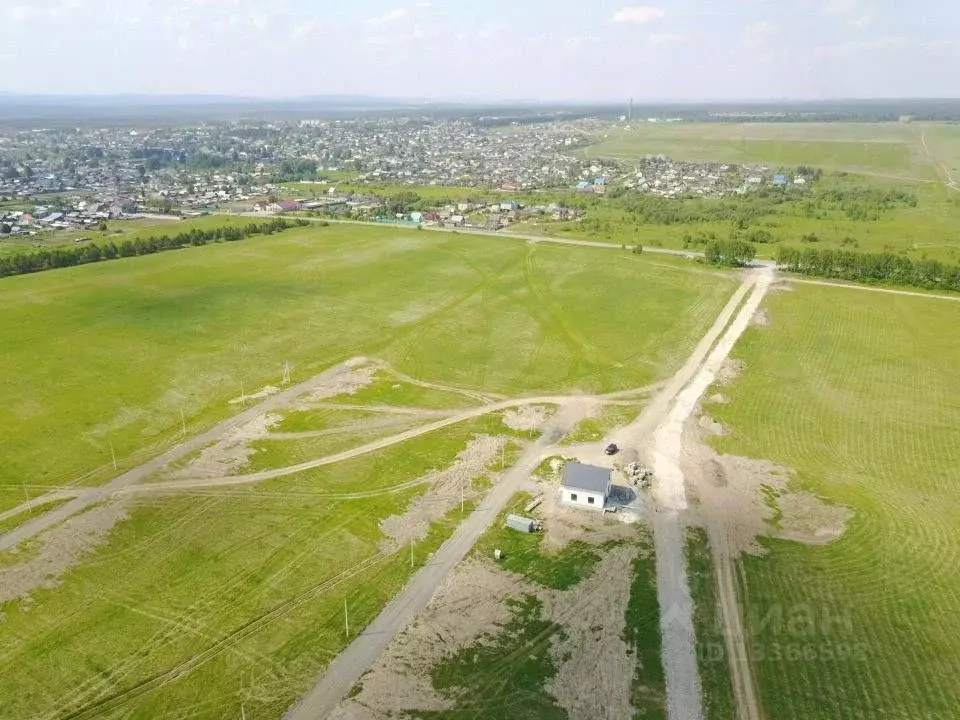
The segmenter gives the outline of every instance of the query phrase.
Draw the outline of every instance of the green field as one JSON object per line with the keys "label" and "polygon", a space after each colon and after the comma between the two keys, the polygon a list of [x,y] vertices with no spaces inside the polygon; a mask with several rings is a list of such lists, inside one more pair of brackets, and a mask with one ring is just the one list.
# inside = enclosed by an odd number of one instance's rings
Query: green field
{"label": "green field", "polygon": [[749,329],[733,354],[746,362],[746,373],[722,391],[732,399],[728,405],[710,405],[710,413],[732,431],[711,443],[721,451],[770,460],[796,470],[795,485],[855,511],[841,540],[815,548],[786,541],[766,541],[769,555],[743,559],[743,602],[748,632],[752,632],[752,658],[765,714],[772,718],[955,719],[960,696],[955,668],[960,666],[960,579],[954,570],[960,537],[960,444],[956,441],[960,418],[960,376],[956,371],[960,340],[955,330],[960,317],[960,306],[951,302],[799,285],[790,292],[774,293],[765,301],[771,325]]}
{"label": "green field", "polygon": [[[391,487],[448,465],[471,437],[488,429],[488,421],[481,419],[330,467],[262,483],[251,489],[209,491],[201,494],[141,496],[104,545],[68,573],[57,588],[33,590],[30,601],[5,603],[0,627],[0,718],[52,717],[235,717],[243,704],[248,717],[278,717],[301,695],[345,644],[343,602],[348,601],[352,636],[373,618],[412,573],[409,552],[381,553],[379,520],[391,514],[402,514],[410,501],[425,491],[425,485],[389,492]],[[459,505],[413,548],[414,567],[420,567],[462,519]],[[360,499],[344,499],[342,493],[383,489],[382,493]]]}
{"label": "green field", "polygon": [[0,509],[11,507],[49,487],[76,482],[95,484],[114,474],[109,448],[113,444],[121,469],[134,466],[180,438],[181,409],[190,435],[237,411],[226,401],[280,380],[284,364],[290,362],[295,383],[356,355],[382,358],[398,370],[422,379],[506,394],[566,391],[604,392],[645,385],[671,374],[715,316],[735,285],[735,278],[692,274],[684,262],[587,249],[529,245],[513,240],[360,227],[294,229],[278,235],[4,279],[0,284],[0,326],[7,382],[0,389],[0,418],[7,429],[0,464]]}
{"label": "green field", "polygon": [[583,151],[590,157],[632,159],[648,154],[662,154],[675,159],[696,162],[758,163],[790,167],[801,165],[814,166],[826,169],[920,180],[937,179],[936,171],[923,151],[920,139],[921,125],[890,123],[691,123],[659,124],[639,123],[628,129],[614,129],[600,136],[597,143]]}

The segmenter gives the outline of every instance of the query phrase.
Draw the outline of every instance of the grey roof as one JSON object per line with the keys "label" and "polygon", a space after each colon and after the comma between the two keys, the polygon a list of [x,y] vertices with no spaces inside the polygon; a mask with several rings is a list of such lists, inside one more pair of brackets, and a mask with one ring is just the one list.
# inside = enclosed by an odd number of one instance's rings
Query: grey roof
{"label": "grey roof", "polygon": [[563,487],[581,490],[596,493],[605,493],[610,482],[611,471],[601,467],[581,464],[576,462],[571,462],[566,465],[562,480]]}

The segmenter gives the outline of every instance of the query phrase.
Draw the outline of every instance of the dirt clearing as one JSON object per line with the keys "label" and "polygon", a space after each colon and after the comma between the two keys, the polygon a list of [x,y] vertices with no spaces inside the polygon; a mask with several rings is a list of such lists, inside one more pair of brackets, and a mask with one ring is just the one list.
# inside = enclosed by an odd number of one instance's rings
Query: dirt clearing
{"label": "dirt clearing", "polygon": [[471,440],[465,449],[459,453],[454,464],[446,470],[430,472],[422,481],[429,484],[426,493],[414,499],[403,515],[393,515],[381,521],[380,527],[386,537],[379,543],[381,552],[393,553],[412,542],[417,542],[426,538],[431,524],[441,519],[449,512],[458,506],[461,500],[472,500],[477,496],[472,480],[485,472],[490,465],[499,458],[509,439],[502,436],[479,436]]}
{"label": "dirt clearing", "polygon": [[597,565],[592,576],[566,591],[543,592],[547,617],[563,627],[565,637],[554,644],[552,653],[557,667],[556,676],[544,687],[573,720],[588,720],[604,718],[614,720],[633,717],[633,710],[629,701],[635,663],[624,640],[625,610],[629,601],[632,577],[631,564],[640,549],[634,544],[625,544],[610,551]]}
{"label": "dirt clearing", "polygon": [[460,650],[473,644],[483,633],[495,630],[497,625],[509,621],[511,612],[504,599],[534,592],[536,587],[520,575],[505,572],[476,559],[467,559],[448,576],[427,607],[408,627],[394,638],[368,673],[363,676],[359,693],[343,701],[331,715],[331,720],[369,720],[392,717],[409,710],[440,710],[450,707],[451,703],[434,690],[429,675],[431,669]]}
{"label": "dirt clearing", "polygon": [[[29,603],[29,593],[38,588],[53,588],[59,584],[59,578],[69,569],[104,542],[114,525],[127,517],[126,509],[121,502],[111,502],[94,508],[73,517],[45,533],[39,541],[41,548],[37,554],[24,552],[25,558],[24,562],[0,569],[0,604],[18,599],[23,603]],[[18,550],[12,550],[8,553],[14,554]]]}
{"label": "dirt clearing", "polygon": [[517,408],[508,410],[503,413],[502,418],[503,423],[509,428],[516,431],[531,431],[539,429],[549,418],[552,414],[552,409],[541,405],[524,405]]}
{"label": "dirt clearing", "polygon": [[792,491],[788,488],[794,472],[768,461],[729,455],[719,455],[704,443],[704,430],[701,422],[691,419],[685,427],[683,465],[692,493],[699,499],[698,512],[705,526],[722,529],[734,553],[764,554],[763,546],[756,540],[760,535],[815,544],[822,544],[840,537],[853,513],[846,507],[827,504],[811,493]]}

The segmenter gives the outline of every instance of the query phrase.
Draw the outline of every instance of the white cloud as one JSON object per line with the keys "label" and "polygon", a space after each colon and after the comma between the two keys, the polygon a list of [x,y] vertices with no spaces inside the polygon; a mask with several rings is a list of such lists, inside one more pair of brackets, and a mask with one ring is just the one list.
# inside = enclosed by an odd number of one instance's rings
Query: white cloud
{"label": "white cloud", "polygon": [[849,15],[857,11],[858,7],[858,0],[827,0],[824,5],[823,12],[828,15],[838,16],[839,15]]}
{"label": "white cloud", "polygon": [[295,39],[302,38],[313,33],[317,29],[318,25],[317,21],[313,20],[308,20],[295,25],[291,31],[291,37]]}
{"label": "white cloud", "polygon": [[689,37],[683,34],[669,33],[651,33],[649,36],[649,41],[655,45],[670,45],[683,44],[689,42]]}
{"label": "white cloud", "polygon": [[617,11],[612,18],[612,22],[620,23],[646,24],[664,18],[668,12],[660,8],[649,6],[626,6]]}
{"label": "white cloud", "polygon": [[862,41],[855,41],[834,45],[819,46],[813,49],[813,56],[819,59],[831,59],[854,56],[866,53],[881,51],[892,51],[905,48],[910,44],[906,37],[898,36],[883,36],[874,39]]}
{"label": "white cloud", "polygon": [[398,21],[406,17],[409,13],[408,9],[404,8],[397,8],[380,16],[372,17],[365,20],[365,24],[371,25],[382,24]]}
{"label": "white cloud", "polygon": [[852,18],[848,20],[848,26],[855,28],[862,28],[873,24],[874,18],[873,14],[868,12]]}
{"label": "white cloud", "polygon": [[746,47],[751,48],[755,48],[765,43],[767,39],[773,35],[776,31],[776,24],[765,20],[752,23],[746,26],[743,33],[743,42]]}

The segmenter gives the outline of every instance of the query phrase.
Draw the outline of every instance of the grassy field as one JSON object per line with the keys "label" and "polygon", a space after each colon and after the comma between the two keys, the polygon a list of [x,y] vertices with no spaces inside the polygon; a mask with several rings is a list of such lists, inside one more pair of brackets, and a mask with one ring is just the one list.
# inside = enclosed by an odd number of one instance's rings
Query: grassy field
{"label": "grassy field", "polygon": [[768,541],[769,555],[743,560],[743,588],[747,628],[753,635],[753,661],[767,717],[817,719],[883,718],[892,720],[956,718],[960,692],[954,668],[960,666],[960,579],[953,570],[960,541],[960,446],[956,439],[960,418],[960,378],[956,371],[960,342],[956,331],[960,309],[955,303],[799,285],[791,292],[775,293],[765,302],[772,324],[748,330],[734,354],[746,363],[746,373],[722,391],[732,399],[728,405],[711,405],[710,412],[732,432],[712,442],[721,451],[771,460],[796,470],[795,485],[855,510],[843,538],[827,546],[814,547],[783,541]]}
{"label": "grassy field", "polygon": [[790,167],[805,165],[827,169],[921,180],[936,179],[937,175],[921,145],[921,125],[890,123],[690,123],[660,124],[640,123],[628,128],[614,130],[598,138],[598,142],[584,151],[587,156],[629,159],[648,154],[662,154],[675,159],[697,162],[761,163]]}
{"label": "grassy field", "polygon": [[[234,717],[243,703],[248,717],[278,717],[302,693],[344,645],[343,602],[347,599],[353,638],[412,573],[408,551],[383,555],[379,520],[401,512],[425,487],[387,493],[386,489],[448,465],[471,437],[490,428],[481,419],[341,464],[239,490],[140,499],[105,544],[63,578],[60,587],[34,591],[30,603],[7,603],[0,631],[0,717]],[[414,567],[421,566],[461,519],[459,506],[414,547]],[[342,493],[382,488],[384,493],[362,499],[341,499]]]}
{"label": "grassy field", "polygon": [[5,279],[0,284],[0,328],[6,377],[14,381],[0,386],[0,419],[6,429],[0,465],[0,510],[23,501],[24,489],[32,498],[48,487],[74,482],[97,483],[112,475],[111,444],[122,469],[139,463],[179,438],[181,409],[192,434],[235,411],[229,400],[280,379],[285,362],[292,363],[294,382],[357,355],[383,358],[399,370],[422,379],[509,394],[576,390],[608,392],[648,384],[673,372],[715,316],[735,285],[735,278],[692,274],[683,262],[586,249],[526,245],[520,241],[374,228],[340,226],[291,230],[283,234]]}

